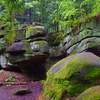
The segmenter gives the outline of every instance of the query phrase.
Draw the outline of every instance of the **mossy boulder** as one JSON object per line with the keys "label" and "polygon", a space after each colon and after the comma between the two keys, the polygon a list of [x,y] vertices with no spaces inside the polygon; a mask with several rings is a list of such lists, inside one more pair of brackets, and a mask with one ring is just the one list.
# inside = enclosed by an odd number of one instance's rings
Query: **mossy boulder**
{"label": "mossy boulder", "polygon": [[63,40],[65,36],[66,35],[62,32],[50,32],[52,33],[48,33],[47,37],[49,45],[52,46],[59,46],[60,44]]}
{"label": "mossy boulder", "polygon": [[99,84],[98,81],[100,79],[99,75],[100,77],[100,58],[95,55],[91,53],[85,52],[82,53],[73,55],[72,55],[63,59],[57,63],[48,71],[47,75],[47,79],[44,85],[44,94],[45,94],[50,98],[52,98],[52,100],[61,100],[61,98],[62,94],[66,92],[66,94],[70,96],[74,96],[83,91],[89,87],[94,85],[95,84]]}
{"label": "mossy boulder", "polygon": [[100,100],[100,86],[98,85],[99,86],[95,86],[90,88],[86,90],[77,97],[76,100]]}
{"label": "mossy boulder", "polygon": [[49,51],[50,55],[49,57],[52,59],[60,59],[65,57],[67,55],[65,54],[67,53],[63,52],[63,48],[61,46],[58,46],[54,47],[50,47]]}
{"label": "mossy boulder", "polygon": [[100,51],[100,37],[93,37],[91,38],[87,38],[82,41],[81,42],[78,46],[77,48],[77,52],[81,52],[89,48],[97,48],[98,47]]}
{"label": "mossy boulder", "polygon": [[41,36],[43,37],[46,36],[46,31],[44,27],[45,26],[39,25],[31,25],[27,26],[26,34],[26,38],[35,38]]}
{"label": "mossy boulder", "polygon": [[68,48],[66,48],[67,53],[69,54],[78,53],[76,52],[80,53],[78,52],[88,51],[93,53],[99,56],[100,56],[100,37],[94,37],[96,36],[92,37],[88,37],[79,42],[77,42],[77,43],[73,45]]}
{"label": "mossy boulder", "polygon": [[40,40],[38,41],[30,42],[31,47],[34,53],[35,52],[40,52],[45,53],[49,53],[49,49],[48,42],[44,40]]}
{"label": "mossy boulder", "polygon": [[12,63],[19,62],[20,61],[24,61],[25,59],[29,59],[32,55],[32,50],[28,41],[23,41],[19,42],[16,42],[6,48],[7,56],[8,60]]}

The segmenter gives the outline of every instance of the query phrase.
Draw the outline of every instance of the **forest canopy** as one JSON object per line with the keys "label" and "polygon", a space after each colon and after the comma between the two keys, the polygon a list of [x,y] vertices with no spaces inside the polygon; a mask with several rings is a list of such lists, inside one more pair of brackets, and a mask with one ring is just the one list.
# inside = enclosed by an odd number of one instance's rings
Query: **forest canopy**
{"label": "forest canopy", "polygon": [[[14,30],[15,29],[19,27],[20,27],[21,24],[26,22],[30,23],[35,22],[39,22],[43,24],[49,32],[63,32],[63,33],[67,30],[73,27],[80,26],[82,22],[82,24],[84,24],[90,21],[96,16],[100,16],[100,0],[0,0],[0,26],[4,25],[8,25],[7,26],[6,32],[7,30],[9,32],[10,29],[10,36],[8,34],[8,37],[11,37],[14,38],[16,33]],[[11,34],[12,32],[13,34],[13,35]],[[63,36],[62,34],[61,36]],[[9,41],[9,38],[8,39]]]}

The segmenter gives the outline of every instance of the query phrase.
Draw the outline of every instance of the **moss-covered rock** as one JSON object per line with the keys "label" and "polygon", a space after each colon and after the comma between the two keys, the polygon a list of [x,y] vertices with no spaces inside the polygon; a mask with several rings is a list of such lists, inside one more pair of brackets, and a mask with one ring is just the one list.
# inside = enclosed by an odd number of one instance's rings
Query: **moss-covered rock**
{"label": "moss-covered rock", "polygon": [[77,54],[67,57],[63,59],[57,63],[48,71],[47,75],[47,79],[44,86],[45,86],[44,93],[50,97],[51,98],[53,98],[50,100],[61,100],[61,98],[62,94],[66,92],[68,96],[69,95],[73,96],[76,95],[89,87],[95,85],[93,84],[98,84],[97,80],[100,79],[99,77],[100,75],[100,58],[91,53],[82,52],[84,53]]}
{"label": "moss-covered rock", "polygon": [[49,53],[49,49],[48,42],[44,40],[38,40],[40,41],[35,41],[30,43],[31,47],[34,52],[40,52],[45,53]]}
{"label": "moss-covered rock", "polygon": [[77,97],[76,100],[100,100],[100,86],[95,86],[93,87],[92,87],[86,90]]}
{"label": "moss-covered rock", "polygon": [[89,48],[94,48],[98,47],[100,51],[100,37],[91,37],[93,38],[89,38],[85,39],[82,41],[81,42],[78,46],[77,51],[78,52],[84,51],[85,50]]}
{"label": "moss-covered rock", "polygon": [[26,38],[30,38],[34,37],[45,36],[46,35],[46,31],[44,27],[45,26],[39,25],[30,25],[27,27],[26,34]]}
{"label": "moss-covered rock", "polygon": [[48,42],[50,46],[59,46],[60,44],[63,40],[65,36],[66,35],[62,32],[53,32],[55,33],[52,32],[50,33],[49,33],[47,37],[48,37]]}
{"label": "moss-covered rock", "polygon": [[[74,44],[74,45],[72,44],[72,46],[71,45],[68,45],[68,43],[67,44],[65,44],[65,48],[67,51],[68,54],[72,54],[78,52],[79,53],[79,52],[88,51],[92,52],[96,54],[98,48],[98,53],[100,51],[100,37],[88,37],[84,39],[82,41],[76,43],[76,44]],[[99,57],[100,53],[97,54]],[[66,45],[67,45],[67,46]],[[67,48],[66,48],[67,47]],[[93,49],[94,49],[94,50]]]}

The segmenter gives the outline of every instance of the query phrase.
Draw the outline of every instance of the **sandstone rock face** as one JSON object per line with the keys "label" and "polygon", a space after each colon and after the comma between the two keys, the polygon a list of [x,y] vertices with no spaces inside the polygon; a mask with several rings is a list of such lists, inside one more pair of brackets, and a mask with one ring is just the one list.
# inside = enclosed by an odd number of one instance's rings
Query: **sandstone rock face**
{"label": "sandstone rock face", "polygon": [[[7,70],[11,69],[9,70],[13,69],[14,66],[15,67],[19,69],[24,73],[30,76],[34,80],[41,80],[46,78],[46,74],[45,65],[46,59],[48,58],[49,52],[48,42],[46,40],[46,36],[45,38],[46,33],[44,27],[40,25],[32,25],[34,26],[29,26],[30,29],[28,31],[29,33],[26,32],[26,35],[28,35],[26,38],[20,41],[17,41],[15,42],[6,49],[6,56],[8,60],[7,65],[12,68],[7,68],[9,69]],[[8,61],[11,65],[12,64],[12,66],[10,65],[8,65]]]}
{"label": "sandstone rock face", "polygon": [[91,53],[85,52],[82,53],[73,55],[65,58],[57,63],[52,67],[51,68],[48,72],[47,75],[47,79],[45,83],[45,94],[52,98],[54,100],[61,100],[61,97],[64,92],[66,92],[68,96],[69,95],[73,95],[74,96],[81,92],[87,88],[96,84],[100,84],[98,80],[100,79],[99,77],[100,75],[100,58],[95,55]]}
{"label": "sandstone rock face", "polygon": [[93,38],[88,38],[80,42],[80,43],[77,48],[79,49],[76,51],[81,52],[89,48],[94,48],[98,47],[100,50],[100,37],[91,37]]}
{"label": "sandstone rock face", "polygon": [[25,53],[32,55],[32,51],[28,42],[25,41],[21,42],[23,41],[19,42],[16,42],[12,44],[12,45],[8,47],[6,51],[7,51],[8,55],[7,56],[9,61],[12,63],[19,61],[25,60],[25,55],[24,57]]}
{"label": "sandstone rock face", "polygon": [[24,42],[16,42],[14,43],[10,46],[7,48],[7,52],[14,52],[21,51],[25,51],[25,47]]}
{"label": "sandstone rock face", "polygon": [[[69,47],[66,43],[65,47],[68,54],[75,53],[79,53],[85,51],[91,52],[97,55],[98,56],[100,56],[100,37],[89,37],[91,38],[86,38],[79,42],[74,44],[75,45],[70,44]],[[67,45],[67,46],[66,47],[66,45]],[[71,45],[72,45],[72,46],[71,47]]]}
{"label": "sandstone rock face", "polygon": [[[33,80],[40,80],[45,78],[46,76],[46,71],[44,66],[45,62],[48,57],[48,53],[47,55],[45,50],[47,49],[44,49],[44,45],[47,45],[43,43],[43,45],[41,42],[41,48],[38,48],[42,50],[35,51],[35,49],[33,48],[31,48],[30,43],[26,42],[28,43],[24,42],[21,42],[17,43],[19,42],[12,44],[13,45],[9,47],[7,52],[9,53],[6,55],[8,59],[8,60],[12,65],[13,66],[9,65],[8,64],[8,61],[7,64],[8,66],[10,66],[6,69],[10,70],[12,69],[14,70],[15,68],[16,72],[18,68],[19,69],[24,73],[31,77],[32,77]],[[35,43],[37,43],[36,41]]]}
{"label": "sandstone rock face", "polygon": [[45,26],[37,25],[32,25],[28,26],[26,33],[26,38],[29,38],[42,36],[42,37],[46,36],[46,31],[44,27]]}
{"label": "sandstone rock face", "polygon": [[48,43],[45,39],[45,34],[44,36],[45,32],[43,31],[45,31],[44,27],[40,25],[30,25],[29,28],[28,32],[29,32],[29,34],[26,32],[26,36],[27,35],[28,34],[30,36],[26,37],[28,36],[25,37],[27,38],[27,40],[23,40],[18,42],[13,43],[11,46],[7,47],[7,50],[6,50],[8,54],[7,55],[8,58],[10,62],[14,64],[14,63],[18,63],[18,64],[22,62],[22,63],[30,61],[28,62],[32,62],[32,60],[34,60],[33,63],[38,61],[35,60],[41,61],[39,62],[43,61],[44,64],[44,62],[48,56],[49,51],[48,47]]}
{"label": "sandstone rock face", "polygon": [[32,51],[35,52],[48,53],[49,53],[49,49],[48,42],[44,40],[40,40],[42,41],[35,41],[30,43]]}
{"label": "sandstone rock face", "polygon": [[91,52],[99,56],[100,56],[100,44],[99,46],[100,42],[100,27],[99,29],[100,25],[100,21],[98,18],[98,21],[94,20],[93,20],[85,25],[84,24],[80,26],[80,30],[76,35],[74,32],[70,33],[75,35],[68,35],[65,39],[63,43],[64,46],[64,50],[69,54],[76,54],[74,53],[86,51]]}
{"label": "sandstone rock face", "polygon": [[99,86],[95,86],[90,88],[86,90],[77,97],[76,100],[99,100],[100,98],[100,86],[98,85]]}
{"label": "sandstone rock face", "polygon": [[61,59],[65,57],[66,55],[67,54],[63,52],[63,48],[60,46],[56,46],[58,47],[50,47],[49,50],[49,54],[50,52],[49,58],[54,59]]}

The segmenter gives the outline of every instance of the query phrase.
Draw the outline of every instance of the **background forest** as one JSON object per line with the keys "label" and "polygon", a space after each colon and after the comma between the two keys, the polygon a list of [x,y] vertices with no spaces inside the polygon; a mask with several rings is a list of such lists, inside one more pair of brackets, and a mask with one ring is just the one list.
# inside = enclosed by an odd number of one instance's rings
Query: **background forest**
{"label": "background forest", "polygon": [[[98,15],[99,17],[100,9],[100,0],[1,0],[0,3],[0,24],[1,24],[0,26],[5,25],[9,26],[6,28],[11,28],[11,29],[7,29],[5,30],[9,30],[14,32],[10,32],[9,36],[11,33],[14,34],[16,33],[13,31],[17,27],[25,23],[39,22],[43,24],[49,32],[63,32],[63,34],[60,33],[59,35],[63,37],[64,35],[69,33],[70,30],[74,27],[79,27],[83,24],[85,24],[90,21],[93,20],[93,17]],[[15,35],[11,36],[14,37],[14,36]],[[11,30],[12,28],[13,30]]]}

